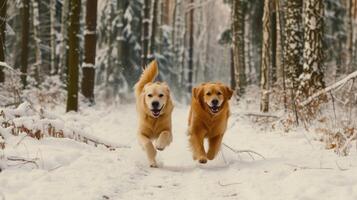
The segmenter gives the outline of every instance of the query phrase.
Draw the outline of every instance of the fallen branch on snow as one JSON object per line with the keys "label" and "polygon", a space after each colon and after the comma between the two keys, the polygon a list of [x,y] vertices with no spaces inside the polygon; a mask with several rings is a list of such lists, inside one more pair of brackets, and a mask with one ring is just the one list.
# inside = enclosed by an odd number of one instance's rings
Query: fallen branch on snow
{"label": "fallen branch on snow", "polygon": [[85,142],[83,143],[89,144],[89,142],[92,142],[96,148],[98,145],[102,145],[111,150],[113,150],[117,148],[130,148],[130,146],[125,145],[121,145],[117,144],[107,141],[105,141],[99,138],[97,138],[94,136],[85,135],[79,134],[74,134],[75,136],[75,140],[78,141]]}
{"label": "fallen branch on snow", "polygon": [[239,182],[231,183],[224,184],[219,181],[218,180],[218,185],[222,186],[222,187],[234,185],[243,184]]}
{"label": "fallen branch on snow", "polygon": [[259,153],[256,152],[252,150],[237,150],[224,143],[222,143],[223,145],[224,146],[229,149],[235,153],[239,154],[242,153],[246,153],[254,160],[255,160],[253,156],[252,157],[252,153],[253,155],[257,155],[261,157],[261,158],[265,160],[265,157]]}
{"label": "fallen branch on snow", "polygon": [[274,118],[278,119],[282,117],[280,116],[279,116],[271,114],[266,113],[262,113],[256,112],[258,113],[249,112],[245,112],[247,113],[233,113],[232,115],[236,116],[240,116],[244,115],[248,116],[263,117]]}
{"label": "fallen branch on snow", "polygon": [[10,161],[17,162],[21,162],[16,164],[17,165],[12,165],[12,166],[29,164],[34,164],[38,169],[39,167],[39,166],[36,161],[37,160],[38,160],[37,158],[33,159],[27,159],[19,157],[7,157],[7,160]]}
{"label": "fallen branch on snow", "polygon": [[266,117],[279,119],[280,117],[275,115],[264,113],[242,113],[245,115],[249,116],[262,117]]}

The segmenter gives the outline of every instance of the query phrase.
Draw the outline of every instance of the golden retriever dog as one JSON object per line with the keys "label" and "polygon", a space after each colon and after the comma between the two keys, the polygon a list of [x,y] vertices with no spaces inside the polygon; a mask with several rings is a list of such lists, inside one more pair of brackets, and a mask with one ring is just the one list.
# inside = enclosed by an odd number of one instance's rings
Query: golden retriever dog
{"label": "golden retriever dog", "polygon": [[[172,139],[171,114],[173,110],[173,104],[170,95],[170,91],[168,86],[166,83],[158,82],[153,82],[158,74],[158,66],[156,61],[152,61],[144,71],[139,80],[136,84],[135,87],[136,104],[139,120],[138,135],[138,139],[143,148],[146,152],[150,167],[157,167],[156,158],[156,149],[161,151],[171,143]],[[155,146],[154,148],[153,141],[155,141]]]}
{"label": "golden retriever dog", "polygon": [[[221,83],[204,83],[192,89],[192,98],[191,107],[189,115],[189,127],[188,132],[189,136],[189,140],[192,150],[194,160],[198,160],[199,163],[206,163],[208,159],[213,160],[219,151],[223,137],[227,127],[227,122],[230,114],[229,107],[229,101],[232,96],[233,92],[229,87]],[[208,139],[208,143],[209,145],[207,154],[204,147],[204,138]]]}

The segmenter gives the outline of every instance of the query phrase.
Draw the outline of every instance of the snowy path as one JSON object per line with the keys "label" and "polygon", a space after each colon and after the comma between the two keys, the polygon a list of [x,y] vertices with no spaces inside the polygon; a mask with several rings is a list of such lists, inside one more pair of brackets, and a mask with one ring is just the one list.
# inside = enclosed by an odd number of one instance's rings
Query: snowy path
{"label": "snowy path", "polygon": [[[200,165],[193,161],[188,146],[186,133],[187,107],[175,107],[173,122],[174,141],[168,149],[158,154],[158,160],[161,165],[158,169],[149,168],[144,154],[136,142],[136,120],[135,110],[133,104],[110,109],[103,109],[98,111],[91,109],[82,112],[78,119],[89,126],[92,134],[117,143],[132,146],[111,152],[105,149],[96,148],[67,139],[59,139],[49,138],[39,141],[27,138],[18,145],[18,137],[9,142],[14,146],[6,154],[26,156],[30,158],[40,157],[40,169],[35,169],[29,164],[20,167],[12,167],[0,173],[0,199],[12,200],[37,199],[61,199],[65,200],[80,199],[90,200],[111,199],[219,199],[325,199],[357,199],[357,161],[355,151],[350,157],[338,157],[332,152],[324,150],[322,144],[314,141],[308,141],[303,133],[291,133],[284,135],[278,132],[265,132],[254,126],[247,120],[242,118],[230,120],[230,124],[235,121],[234,126],[228,130],[224,139],[225,143],[237,149],[251,149],[264,155],[266,160],[259,159],[253,160],[247,155],[238,156],[225,147],[217,159],[205,165]],[[234,112],[240,112],[237,108]]]}

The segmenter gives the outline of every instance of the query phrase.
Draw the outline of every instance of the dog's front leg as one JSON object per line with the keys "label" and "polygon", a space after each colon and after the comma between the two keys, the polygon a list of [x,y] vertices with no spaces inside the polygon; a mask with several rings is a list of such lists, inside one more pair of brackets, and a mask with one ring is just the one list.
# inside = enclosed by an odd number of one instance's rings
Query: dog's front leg
{"label": "dog's front leg", "polygon": [[207,159],[205,151],[203,142],[204,140],[204,133],[200,132],[196,133],[191,133],[190,136],[190,142],[193,153],[193,159],[195,160],[199,159],[197,160],[201,163],[206,163],[207,161]]}
{"label": "dog's front leg", "polygon": [[161,132],[157,140],[156,141],[156,149],[161,151],[165,149],[165,147],[167,147],[172,141],[172,135],[170,131],[165,131]]}
{"label": "dog's front leg", "polygon": [[146,152],[147,156],[150,166],[151,167],[157,167],[156,158],[155,160],[156,155],[156,151],[153,144],[152,143],[150,139],[146,136],[142,134],[139,134],[139,141],[142,146]]}
{"label": "dog's front leg", "polygon": [[209,145],[209,149],[207,153],[207,157],[209,160],[213,160],[217,154],[220,148],[223,136],[224,135],[219,135],[208,139]]}

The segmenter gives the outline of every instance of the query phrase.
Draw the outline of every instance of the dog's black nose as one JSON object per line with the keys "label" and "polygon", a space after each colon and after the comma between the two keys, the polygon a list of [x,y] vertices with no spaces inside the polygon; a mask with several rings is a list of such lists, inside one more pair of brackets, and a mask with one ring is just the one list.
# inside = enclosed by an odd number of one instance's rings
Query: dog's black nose
{"label": "dog's black nose", "polygon": [[212,102],[212,105],[217,106],[219,102],[217,99],[213,99],[215,100],[212,100],[211,104]]}
{"label": "dog's black nose", "polygon": [[157,101],[153,101],[152,104],[153,109],[154,108],[158,108],[159,106],[159,102]]}

